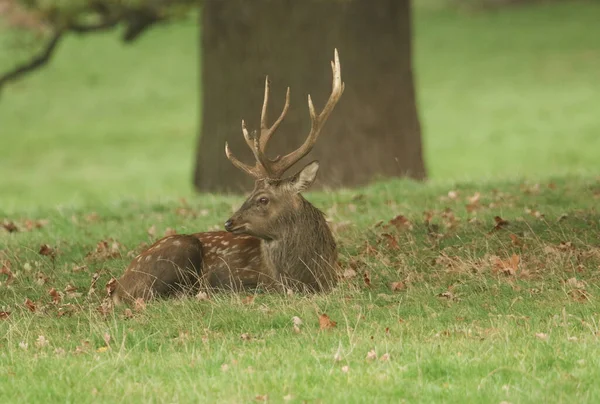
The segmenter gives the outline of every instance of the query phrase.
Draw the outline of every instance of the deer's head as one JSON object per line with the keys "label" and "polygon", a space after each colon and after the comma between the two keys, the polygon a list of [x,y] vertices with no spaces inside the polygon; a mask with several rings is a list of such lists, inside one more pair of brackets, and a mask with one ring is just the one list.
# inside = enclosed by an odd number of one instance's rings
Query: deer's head
{"label": "deer's head", "polygon": [[249,133],[242,119],[242,133],[247,144],[252,151],[255,158],[255,166],[243,163],[233,156],[226,142],[225,149],[227,158],[238,168],[255,178],[255,186],[253,191],[236,213],[225,224],[225,229],[231,232],[247,234],[267,240],[276,238],[282,220],[288,217],[301,214],[304,201],[300,193],[309,188],[315,180],[319,166],[317,161],[313,161],[291,177],[283,178],[284,172],[307,155],[312,149],[324,124],[340,98],[344,90],[344,85],[341,79],[341,70],[337,50],[334,51],[334,60],[331,64],[333,75],[332,93],[321,113],[316,114],[310,95],[308,97],[308,105],[311,118],[311,129],[304,143],[296,150],[286,155],[270,159],[265,154],[266,145],[284,118],[289,108],[290,88],[287,89],[285,104],[280,116],[270,128],[267,124],[267,110],[269,94],[269,85],[268,76],[265,82],[265,90],[261,118],[260,132]]}

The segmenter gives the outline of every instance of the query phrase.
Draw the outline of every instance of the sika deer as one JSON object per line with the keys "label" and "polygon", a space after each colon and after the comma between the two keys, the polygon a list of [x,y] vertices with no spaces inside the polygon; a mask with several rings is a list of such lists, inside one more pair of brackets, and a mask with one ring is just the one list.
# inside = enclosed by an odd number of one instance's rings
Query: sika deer
{"label": "sika deer", "polygon": [[240,208],[225,224],[225,232],[209,232],[165,237],[136,257],[119,280],[112,295],[114,301],[170,295],[187,290],[196,290],[202,287],[231,289],[236,290],[259,287],[277,290],[289,289],[310,292],[327,291],[337,283],[337,250],[335,241],[322,213],[300,195],[315,181],[319,166],[317,161],[311,162],[296,174],[286,178],[282,177],[287,170],[311,151],[324,125],[344,91],[338,54],[336,49],[332,66],[333,77],[332,92],[321,114],[316,113],[309,94],[308,105],[312,123],[307,139],[298,149],[282,157],[268,158],[265,153],[267,143],[285,117],[289,107],[290,88],[287,89],[285,104],[280,116],[270,128],[267,124],[267,111],[269,95],[269,82],[267,76],[259,133],[249,133],[243,120],[242,133],[255,158],[254,166],[242,163],[232,154],[226,142],[225,149],[227,158],[238,168],[255,178],[254,190]]}

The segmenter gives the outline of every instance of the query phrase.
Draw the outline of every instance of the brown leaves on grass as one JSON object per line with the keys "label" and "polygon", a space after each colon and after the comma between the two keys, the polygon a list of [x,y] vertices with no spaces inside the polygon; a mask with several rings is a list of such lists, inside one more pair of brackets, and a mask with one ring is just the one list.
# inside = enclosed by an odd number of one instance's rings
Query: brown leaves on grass
{"label": "brown leaves on grass", "polygon": [[96,261],[102,261],[121,257],[121,251],[120,253],[121,246],[119,242],[115,240],[111,239],[103,240],[98,242],[95,250],[90,252],[86,255],[86,259]]}
{"label": "brown leaves on grass", "polygon": [[16,223],[11,220],[4,220],[0,226],[10,233],[22,231],[30,231],[41,228],[47,225],[49,221],[45,219],[34,220],[32,219],[25,219]]}
{"label": "brown leaves on grass", "polygon": [[54,304],[58,304],[61,302],[62,298],[61,294],[55,288],[51,288],[48,292],[52,299],[52,301]]}
{"label": "brown leaves on grass", "polygon": [[587,293],[586,287],[586,283],[573,277],[568,279],[564,283],[565,287],[569,289],[568,293],[571,298],[575,301],[580,302],[586,302],[590,300],[590,295],[588,291]]}
{"label": "brown leaves on grass", "polygon": [[2,227],[7,231],[10,233],[16,232],[19,230],[17,226],[11,221],[6,221],[6,220],[2,223]]}
{"label": "brown leaves on grass", "polygon": [[330,319],[330,317],[326,314],[324,313],[319,316],[319,326],[320,330],[323,330],[335,328],[337,324],[338,323]]}
{"label": "brown leaves on grass", "polygon": [[390,287],[391,291],[396,292],[402,291],[406,290],[407,286],[406,286],[405,282],[399,281],[395,282],[390,283]]}
{"label": "brown leaves on grass", "polygon": [[487,234],[491,234],[495,232],[500,230],[509,225],[509,223],[508,221],[503,219],[499,216],[495,216],[494,219],[495,225],[493,229]]}
{"label": "brown leaves on grass", "polygon": [[24,306],[31,312],[36,312],[37,308],[36,304],[28,298],[26,298],[24,302]]}
{"label": "brown leaves on grass", "polygon": [[0,274],[8,276],[7,277],[5,281],[5,284],[8,285],[12,283],[14,279],[14,275],[11,271],[11,262],[7,260],[2,260],[4,261],[0,261],[1,266],[0,270]]}
{"label": "brown leaves on grass", "polygon": [[519,255],[513,254],[509,259],[503,260],[496,256],[491,256],[492,262],[492,273],[497,274],[501,274],[505,275],[512,276],[516,275],[518,270],[521,259]]}
{"label": "brown leaves on grass", "polygon": [[56,257],[56,250],[48,245],[49,244],[42,244],[40,247],[39,251],[38,253],[43,256],[47,256],[53,259]]}

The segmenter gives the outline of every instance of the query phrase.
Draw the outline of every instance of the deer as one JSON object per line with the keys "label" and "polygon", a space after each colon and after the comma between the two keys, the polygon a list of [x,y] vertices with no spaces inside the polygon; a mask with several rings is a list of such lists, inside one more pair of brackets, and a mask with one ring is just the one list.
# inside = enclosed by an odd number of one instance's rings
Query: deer
{"label": "deer", "polygon": [[310,95],[308,95],[308,107],[311,120],[310,130],[303,144],[286,155],[270,158],[265,154],[267,144],[286,116],[290,105],[290,90],[288,86],[282,112],[271,126],[266,123],[270,90],[269,77],[265,79],[264,95],[260,121],[260,130],[249,132],[243,119],[241,125],[243,136],[255,159],[254,165],[244,163],[234,156],[226,141],[225,153],[230,163],[254,179],[254,188],[243,204],[224,224],[224,231],[214,231],[191,234],[172,235],[158,240],[144,251],[135,257],[109,293],[114,303],[129,302],[140,298],[145,300],[200,291],[204,288],[212,290],[227,289],[235,291],[262,289],[266,291],[319,293],[331,290],[338,281],[337,244],[323,212],[301,196],[315,181],[319,167],[318,161],[312,161],[292,176],[284,176],[287,170],[310,153],[331,113],[344,92],[338,52],[336,48],[331,66],[333,78],[331,94],[320,113],[316,112]]}

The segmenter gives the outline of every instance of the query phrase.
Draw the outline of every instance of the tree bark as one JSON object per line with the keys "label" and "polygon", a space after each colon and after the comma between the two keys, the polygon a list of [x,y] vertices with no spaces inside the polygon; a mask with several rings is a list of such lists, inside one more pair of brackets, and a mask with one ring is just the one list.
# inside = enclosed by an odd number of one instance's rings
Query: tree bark
{"label": "tree bark", "polygon": [[258,128],[266,73],[271,81],[270,123],[279,116],[284,100],[286,86],[291,86],[291,105],[287,117],[271,140],[267,152],[271,156],[287,153],[303,142],[311,127],[306,94],[311,93],[317,111],[322,108],[331,91],[331,63],[334,47],[339,51],[345,92],[322,132],[313,151],[289,171],[290,175],[307,162],[316,159],[322,161],[317,186],[333,187],[361,185],[380,178],[403,176],[422,179],[426,176],[422,153],[421,134],[416,105],[411,58],[410,0],[212,0],[204,3],[201,20],[202,74],[202,120],[194,183],[199,191],[239,191],[251,185],[251,178],[236,169],[225,157],[224,144],[227,139],[234,154],[244,161],[253,163],[253,158],[241,135],[241,118],[245,119],[250,130]]}

